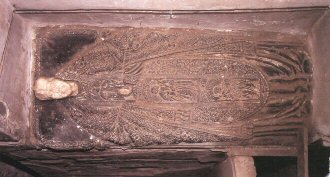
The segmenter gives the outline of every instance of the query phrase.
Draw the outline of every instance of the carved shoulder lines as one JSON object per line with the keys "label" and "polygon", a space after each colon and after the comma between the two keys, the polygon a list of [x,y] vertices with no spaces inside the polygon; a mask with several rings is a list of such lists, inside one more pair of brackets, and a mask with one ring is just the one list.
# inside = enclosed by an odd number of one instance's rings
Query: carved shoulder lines
{"label": "carved shoulder lines", "polygon": [[85,80],[94,79],[99,75],[106,75],[110,77],[118,74],[122,72],[123,62],[124,58],[124,54],[117,48],[111,45],[107,45],[106,43],[98,42],[94,44],[87,46],[74,55],[71,60],[64,65],[55,75],[63,79],[72,80]]}

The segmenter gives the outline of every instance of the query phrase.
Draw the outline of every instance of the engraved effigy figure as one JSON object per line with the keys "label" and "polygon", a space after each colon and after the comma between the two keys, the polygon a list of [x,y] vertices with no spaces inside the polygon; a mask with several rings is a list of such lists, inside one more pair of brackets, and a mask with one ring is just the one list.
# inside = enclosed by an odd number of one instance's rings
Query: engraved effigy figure
{"label": "engraved effigy figure", "polygon": [[77,83],[79,87],[79,94],[68,94],[69,97],[62,100],[60,105],[66,116],[67,115],[90,133],[105,140],[120,144],[144,145],[153,144],[167,144],[183,142],[194,142],[243,141],[251,139],[253,131],[251,115],[266,115],[265,111],[259,111],[266,103],[270,88],[268,80],[276,76],[275,72],[285,72],[285,68],[294,68],[281,63],[278,59],[270,62],[268,58],[262,59],[256,54],[254,43],[236,40],[231,40],[213,34],[207,35],[186,36],[182,33],[166,31],[143,33],[129,29],[108,31],[103,40],[85,48],[76,55],[58,71],[54,77],[63,81]]}

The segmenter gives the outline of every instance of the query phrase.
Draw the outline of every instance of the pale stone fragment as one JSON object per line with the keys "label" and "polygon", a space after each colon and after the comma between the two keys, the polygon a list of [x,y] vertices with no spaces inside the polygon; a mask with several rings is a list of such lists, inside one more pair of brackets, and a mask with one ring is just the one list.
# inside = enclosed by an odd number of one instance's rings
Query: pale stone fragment
{"label": "pale stone fragment", "polygon": [[49,78],[45,77],[39,77],[35,82],[35,84],[33,88],[36,97],[40,100],[44,100],[61,99],[72,96],[76,96],[78,93],[78,85],[76,82],[72,81],[67,81],[52,77]]}
{"label": "pale stone fragment", "polygon": [[122,96],[127,96],[131,94],[132,90],[132,87],[128,86],[124,86],[126,87],[121,88],[118,90],[119,94],[124,95]]}

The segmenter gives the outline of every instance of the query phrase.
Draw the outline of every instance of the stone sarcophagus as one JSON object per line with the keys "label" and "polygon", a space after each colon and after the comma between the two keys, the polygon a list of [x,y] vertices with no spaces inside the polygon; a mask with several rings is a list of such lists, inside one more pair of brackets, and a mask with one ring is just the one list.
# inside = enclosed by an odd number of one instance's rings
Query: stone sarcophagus
{"label": "stone sarcophagus", "polygon": [[232,177],[259,177],[282,175],[308,177],[308,144],[319,139],[330,143],[327,119],[329,112],[326,106],[330,103],[328,74],[329,38],[330,19],[328,7],[283,8],[277,9],[257,9],[251,8],[236,10],[231,9],[193,8],[181,5],[168,10],[169,6],[151,6],[143,10],[135,5],[118,7],[117,1],[105,2],[105,9],[90,3],[77,5],[78,0],[66,1],[58,0],[59,4],[47,0],[31,1],[32,6],[19,0],[0,1],[0,38],[0,172],[0,177],[6,171],[20,169],[33,176],[115,176]]}

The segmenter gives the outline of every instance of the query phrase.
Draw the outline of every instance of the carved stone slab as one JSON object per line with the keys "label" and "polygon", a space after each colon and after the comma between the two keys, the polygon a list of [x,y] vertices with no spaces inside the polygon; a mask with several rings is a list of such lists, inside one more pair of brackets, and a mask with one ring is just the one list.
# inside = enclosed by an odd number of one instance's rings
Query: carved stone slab
{"label": "carved stone slab", "polygon": [[[85,131],[99,139],[108,141],[121,145],[137,145],[209,142],[247,142],[252,143],[261,138],[266,143],[274,135],[291,136],[302,124],[303,118],[309,115],[310,74],[310,68],[307,55],[302,46],[296,44],[256,40],[209,30],[127,28],[85,28],[74,28],[65,32],[60,28],[51,33],[73,38],[77,37],[92,36],[92,40],[78,49],[70,56],[61,55],[52,59],[62,61],[49,68],[50,76],[65,80],[74,81],[79,84],[79,94],[75,97],[51,101],[47,103],[40,101],[36,104],[41,111],[35,114],[39,119],[39,129],[46,125],[43,121],[55,121],[45,104],[52,104],[55,112],[63,118],[72,120]],[[39,34],[43,40],[37,41],[39,61],[40,76],[44,75],[49,58],[43,56],[48,52],[56,49],[56,37],[48,36],[41,29]],[[43,134],[41,130],[41,137],[48,139]]]}

